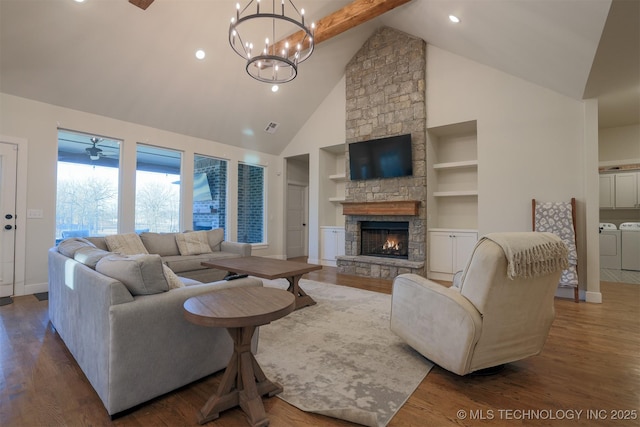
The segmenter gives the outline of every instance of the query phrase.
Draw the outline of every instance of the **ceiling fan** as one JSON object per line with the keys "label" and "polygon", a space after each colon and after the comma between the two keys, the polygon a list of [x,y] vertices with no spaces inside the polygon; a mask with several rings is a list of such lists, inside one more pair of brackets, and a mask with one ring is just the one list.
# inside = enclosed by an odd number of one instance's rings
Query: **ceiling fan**
{"label": "ceiling fan", "polygon": [[90,160],[98,160],[104,155],[102,154],[103,150],[95,145],[103,140],[101,139],[103,138],[93,137],[89,139],[92,142],[93,146],[85,149],[86,153],[90,156]]}
{"label": "ceiling fan", "polygon": [[146,10],[149,6],[155,0],[129,0],[130,3],[144,10]]}

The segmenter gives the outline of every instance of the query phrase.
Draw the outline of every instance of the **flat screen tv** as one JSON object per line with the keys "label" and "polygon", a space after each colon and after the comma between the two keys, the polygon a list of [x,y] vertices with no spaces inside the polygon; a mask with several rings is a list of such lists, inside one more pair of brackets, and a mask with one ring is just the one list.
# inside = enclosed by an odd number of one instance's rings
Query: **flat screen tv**
{"label": "flat screen tv", "polygon": [[412,169],[412,157],[411,134],[401,135],[360,142],[352,143],[348,145],[349,153],[350,176],[351,180],[362,180],[411,176],[413,172]]}

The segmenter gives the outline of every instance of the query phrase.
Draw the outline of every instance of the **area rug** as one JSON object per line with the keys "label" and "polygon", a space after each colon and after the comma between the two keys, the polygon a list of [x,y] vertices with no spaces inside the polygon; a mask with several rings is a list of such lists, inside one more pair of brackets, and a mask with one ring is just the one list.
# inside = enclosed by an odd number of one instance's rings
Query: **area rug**
{"label": "area rug", "polygon": [[[261,327],[257,360],[268,378],[281,384],[285,390],[277,396],[299,409],[373,427],[385,426],[411,395],[434,365],[399,339],[389,328],[391,296],[379,293],[302,279],[299,285],[318,303],[294,312],[283,318]],[[287,288],[286,280],[265,281],[265,286]]]}

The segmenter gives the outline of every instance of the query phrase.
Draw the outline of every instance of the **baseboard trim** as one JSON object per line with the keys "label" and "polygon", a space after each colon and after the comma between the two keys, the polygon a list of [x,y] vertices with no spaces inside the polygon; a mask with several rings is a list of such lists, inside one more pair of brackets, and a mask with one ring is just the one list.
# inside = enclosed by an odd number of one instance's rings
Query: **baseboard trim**
{"label": "baseboard trim", "polygon": [[602,294],[601,292],[597,292],[587,291],[585,294],[585,301],[589,303],[595,303],[600,304],[603,302],[602,299]]}
{"label": "baseboard trim", "polygon": [[25,285],[24,288],[24,295],[27,295],[39,293],[48,292],[48,283],[39,283],[37,284],[33,284]]}

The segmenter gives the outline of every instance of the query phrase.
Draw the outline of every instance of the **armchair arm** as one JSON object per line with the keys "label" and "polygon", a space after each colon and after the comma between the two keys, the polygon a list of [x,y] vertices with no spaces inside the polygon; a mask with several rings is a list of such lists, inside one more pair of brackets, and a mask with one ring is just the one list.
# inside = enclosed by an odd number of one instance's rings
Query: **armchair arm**
{"label": "armchair arm", "polygon": [[480,336],[482,325],[481,315],[469,301],[461,295],[457,289],[445,287],[415,274],[404,274],[397,277],[394,281],[392,295],[391,330],[405,340],[408,344],[433,362],[452,372],[462,375],[467,373],[473,349]]}
{"label": "armchair arm", "polygon": [[248,243],[240,243],[236,242],[223,241],[221,244],[221,251],[226,252],[235,253],[241,255],[242,257],[246,257],[251,256],[252,246]]}

